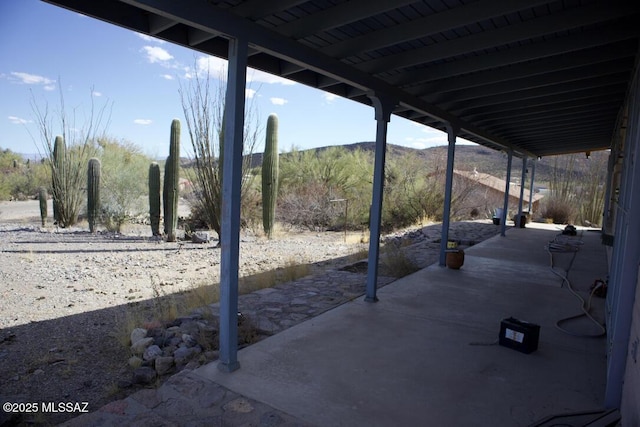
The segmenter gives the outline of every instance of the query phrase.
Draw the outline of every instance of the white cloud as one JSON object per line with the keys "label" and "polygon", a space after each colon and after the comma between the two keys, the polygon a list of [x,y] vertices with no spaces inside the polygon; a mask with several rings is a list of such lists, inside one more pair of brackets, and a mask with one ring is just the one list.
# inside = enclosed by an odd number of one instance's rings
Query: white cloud
{"label": "white cloud", "polygon": [[38,75],[21,72],[10,72],[13,78],[23,84],[28,84],[45,85],[45,88],[54,84],[55,80],[50,79],[46,77]]}
{"label": "white cloud", "polygon": [[160,47],[156,46],[145,46],[141,49],[147,54],[147,59],[150,63],[154,63],[158,62],[162,63],[173,59],[173,56],[166,50]]}
{"label": "white cloud", "polygon": [[285,98],[271,97],[270,100],[273,105],[284,105],[289,102],[287,101],[289,100],[283,99]]}
{"label": "white cloud", "polygon": [[[447,143],[446,135],[442,134],[438,136],[436,135],[429,137],[420,138],[408,137],[404,139],[407,141],[411,147],[419,149],[423,149],[429,147],[444,145]],[[433,132],[433,129],[430,130]]]}
{"label": "white cloud", "polygon": [[52,91],[56,89],[55,85],[47,85],[43,87],[44,89],[44,90],[48,91]]}
{"label": "white cloud", "polygon": [[332,94],[333,93],[324,92],[322,95],[326,103],[331,103],[337,99],[338,97],[339,99],[338,95]]}
{"label": "white cloud", "polygon": [[[211,77],[216,77],[221,76],[226,79],[227,65],[227,61],[218,57],[207,55],[209,56],[201,56],[196,59],[197,73],[206,73],[208,72]],[[272,75],[258,70],[248,69],[247,76],[247,82],[251,84],[253,82],[271,84],[294,85],[297,83],[278,76]],[[191,70],[187,69],[186,70],[185,78],[191,78],[192,76]]]}
{"label": "white cloud", "polygon": [[31,122],[31,120],[28,120],[24,119],[14,116],[8,116],[9,121],[14,124],[26,124]]}
{"label": "white cloud", "polygon": [[152,123],[152,120],[148,119],[135,119],[134,122],[135,124],[144,125],[148,125]]}
{"label": "white cloud", "polygon": [[250,88],[246,88],[248,89],[245,89],[245,97],[249,99],[254,97],[257,91],[253,89]]}
{"label": "white cloud", "polygon": [[175,77],[169,74],[163,74],[160,76],[167,80],[173,80],[174,78]]}
{"label": "white cloud", "polygon": [[92,94],[93,96],[97,97],[101,97],[102,95],[102,93],[97,91],[93,91]]}
{"label": "white cloud", "polygon": [[197,68],[196,72],[201,73],[205,75],[208,73],[210,77],[224,76],[226,73],[227,61],[217,57],[209,55],[205,56],[201,56],[197,58],[196,63]]}
{"label": "white cloud", "polygon": [[247,82],[256,82],[270,84],[295,85],[297,83],[290,80],[258,70],[249,69],[247,75]]}
{"label": "white cloud", "polygon": [[426,143],[417,141],[415,141],[410,144],[410,145],[412,148],[419,149],[424,149],[428,147],[428,146]]}
{"label": "white cloud", "polygon": [[163,40],[158,39],[154,37],[145,34],[137,33],[136,34],[137,36],[143,40],[147,42],[154,42],[160,44],[164,44],[167,43]]}

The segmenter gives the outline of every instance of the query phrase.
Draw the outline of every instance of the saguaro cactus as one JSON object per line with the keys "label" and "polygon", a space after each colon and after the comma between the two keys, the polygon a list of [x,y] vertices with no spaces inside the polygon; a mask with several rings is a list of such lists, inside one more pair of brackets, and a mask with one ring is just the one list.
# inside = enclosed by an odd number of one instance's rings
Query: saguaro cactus
{"label": "saguaro cactus", "polygon": [[46,221],[48,214],[47,197],[48,199],[47,189],[44,187],[40,187],[39,190],[38,195],[40,211],[41,221],[43,227],[46,225]]}
{"label": "saguaro cactus", "polygon": [[53,209],[54,221],[58,223],[62,222],[62,216],[60,210],[63,205],[62,201],[64,184],[65,162],[66,150],[64,140],[62,136],[56,136],[54,144],[53,155],[52,183]]}
{"label": "saguaro cactus", "polygon": [[153,236],[159,236],[160,234],[160,191],[161,186],[160,181],[160,168],[157,162],[151,162],[149,169],[148,185],[149,187],[149,209],[151,228]]}
{"label": "saguaro cactus", "polygon": [[176,238],[177,217],[179,190],[179,170],[180,154],[179,150],[180,140],[180,120],[174,119],[171,124],[170,145],[170,153],[165,166],[164,186],[163,191],[164,219],[164,226],[167,242],[174,242]]}
{"label": "saguaro cactus", "polygon": [[273,231],[273,227],[275,216],[277,194],[279,166],[278,141],[278,116],[272,113],[268,118],[266,132],[266,137],[265,148],[262,165],[262,191],[263,213],[263,227],[266,235],[271,238]]}
{"label": "saguaro cactus", "polygon": [[88,219],[90,232],[93,233],[96,231],[96,226],[99,220],[100,210],[100,187],[101,165],[100,160],[96,158],[91,158],[88,163],[87,186],[87,217]]}

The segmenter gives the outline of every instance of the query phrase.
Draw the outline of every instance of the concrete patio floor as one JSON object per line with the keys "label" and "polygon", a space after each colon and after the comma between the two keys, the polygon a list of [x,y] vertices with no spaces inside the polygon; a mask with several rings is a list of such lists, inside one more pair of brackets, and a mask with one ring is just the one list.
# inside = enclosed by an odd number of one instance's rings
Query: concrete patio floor
{"label": "concrete patio floor", "polygon": [[[602,405],[605,383],[605,339],[579,337],[563,333],[555,327],[556,321],[580,313],[580,302],[550,269],[550,257],[544,246],[562,230],[559,226],[529,223],[525,229],[509,228],[505,237],[497,236],[467,249],[463,269],[453,270],[434,265],[378,290],[379,303],[367,303],[360,298],[239,351],[240,370],[232,373],[220,372],[215,362],[196,370],[194,374],[215,382],[233,391],[271,406],[311,424],[321,426],[387,426],[410,425],[475,426],[525,426],[552,414],[600,409]],[[580,230],[576,239],[584,242],[573,261],[573,254],[554,254],[554,262],[558,273],[571,266],[569,277],[575,289],[586,298],[594,279],[606,279],[607,269],[606,254],[598,232]],[[538,351],[526,354],[498,345],[487,345],[497,341],[501,319],[512,317],[541,325]],[[562,325],[577,334],[598,334],[598,328],[584,317]],[[594,316],[602,322],[605,300],[593,297]]]}

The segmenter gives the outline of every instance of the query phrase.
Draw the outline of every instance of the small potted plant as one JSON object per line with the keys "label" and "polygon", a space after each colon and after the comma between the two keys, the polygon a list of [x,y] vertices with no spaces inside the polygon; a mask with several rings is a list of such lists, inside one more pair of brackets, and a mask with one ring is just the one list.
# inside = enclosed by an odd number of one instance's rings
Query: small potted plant
{"label": "small potted plant", "polygon": [[445,262],[447,267],[453,269],[460,269],[464,263],[464,250],[459,248],[456,242],[448,242],[447,247],[446,254],[446,258]]}

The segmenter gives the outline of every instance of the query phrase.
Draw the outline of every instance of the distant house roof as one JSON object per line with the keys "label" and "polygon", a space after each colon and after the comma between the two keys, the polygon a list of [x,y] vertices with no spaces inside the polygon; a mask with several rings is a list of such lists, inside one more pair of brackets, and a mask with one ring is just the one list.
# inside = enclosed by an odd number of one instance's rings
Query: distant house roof
{"label": "distant house roof", "polygon": [[[504,180],[488,174],[479,172],[475,170],[473,171],[468,171],[454,170],[454,175],[457,175],[469,180],[475,181],[482,185],[503,193],[507,182]],[[520,185],[511,185],[509,188],[509,196],[518,199],[520,196]],[[532,200],[534,202],[541,199],[545,196],[534,192]],[[524,188],[523,200],[528,200],[529,198],[530,190]]]}

